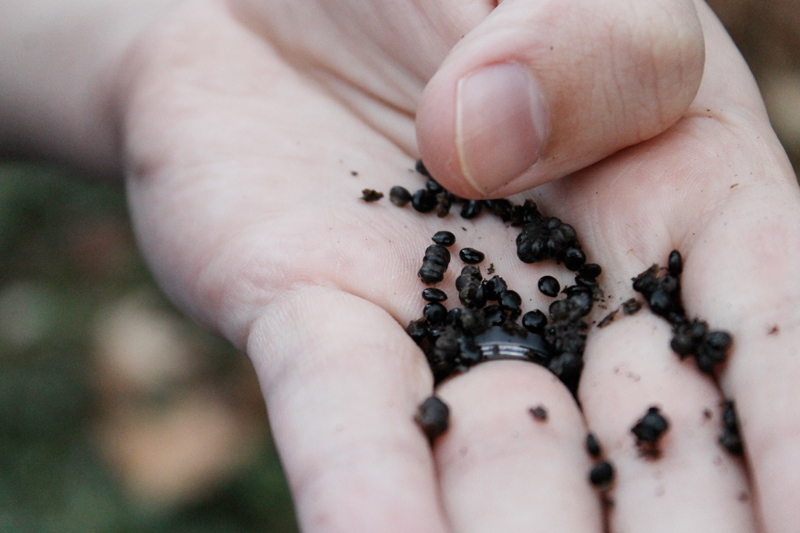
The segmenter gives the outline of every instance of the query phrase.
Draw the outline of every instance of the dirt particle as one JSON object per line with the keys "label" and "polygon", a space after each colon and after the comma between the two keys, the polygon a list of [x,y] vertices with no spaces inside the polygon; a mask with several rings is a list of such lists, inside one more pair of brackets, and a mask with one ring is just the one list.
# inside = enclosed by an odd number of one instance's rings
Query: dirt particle
{"label": "dirt particle", "polygon": [[604,328],[611,324],[614,320],[619,310],[615,309],[606,315],[597,325],[598,328]]}
{"label": "dirt particle", "polygon": [[362,195],[361,199],[366,202],[369,203],[375,202],[383,198],[384,194],[375,190],[371,189],[362,189]]}
{"label": "dirt particle", "polygon": [[548,412],[544,406],[540,405],[529,409],[529,411],[535,420],[542,422],[546,421],[548,418]]}
{"label": "dirt particle", "polygon": [[637,313],[641,309],[642,305],[640,301],[635,298],[631,298],[622,304],[622,310],[624,314],[629,316]]}

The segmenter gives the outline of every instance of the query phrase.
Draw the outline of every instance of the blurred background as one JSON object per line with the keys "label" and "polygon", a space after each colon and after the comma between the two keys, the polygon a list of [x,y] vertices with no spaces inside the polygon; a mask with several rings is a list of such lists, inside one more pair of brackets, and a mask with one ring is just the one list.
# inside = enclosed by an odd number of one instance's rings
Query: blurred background
{"label": "blurred background", "polygon": [[[137,252],[128,222],[123,191],[120,184],[98,183],[51,165],[0,160],[0,532],[256,532],[287,533],[297,531],[291,500],[271,438],[266,413],[254,374],[247,358],[178,313],[158,291]],[[730,31],[758,79],[774,125],[797,170],[800,163],[800,0],[715,0],[710,2]]]}

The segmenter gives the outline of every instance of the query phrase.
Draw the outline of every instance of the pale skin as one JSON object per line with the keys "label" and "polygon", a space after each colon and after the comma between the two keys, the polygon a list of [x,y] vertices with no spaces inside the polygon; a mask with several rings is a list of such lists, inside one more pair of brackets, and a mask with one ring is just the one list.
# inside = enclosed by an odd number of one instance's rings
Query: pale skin
{"label": "pale skin", "polygon": [[[84,78],[65,76],[65,105],[44,106],[50,89],[37,82],[37,73],[47,72],[47,53],[31,57],[31,68],[1,68],[3,87],[15,87],[15,105],[0,104],[4,145],[27,146],[109,174],[124,167],[133,220],[143,251],[165,290],[181,307],[249,353],[258,374],[302,528],[307,532],[602,532],[605,519],[618,532],[794,532],[800,520],[800,396],[800,289],[795,272],[800,260],[800,195],[794,174],[771,128],[749,70],[706,5],[686,2],[599,2],[511,0],[439,3],[205,1],[109,7],[109,20],[125,30],[109,53],[94,55],[95,46],[76,47]],[[359,201],[361,188],[421,187],[423,180],[409,170],[420,153],[441,183],[463,196],[534,198],[542,211],[574,225],[591,260],[600,264],[609,311],[633,295],[629,279],[678,248],[684,256],[683,294],[686,310],[735,336],[729,362],[714,381],[669,351],[669,326],[646,310],[590,332],[579,396],[583,410],[546,369],[525,362],[491,362],[443,383],[436,391],[452,408],[452,428],[431,447],[412,420],[416,407],[434,388],[424,356],[402,328],[421,313],[423,283],[415,276],[431,234],[446,228],[457,234],[457,245],[478,248],[522,297],[525,310],[548,305],[534,285],[543,274],[569,279],[555,264],[523,265],[514,255],[515,230],[486,215],[473,221],[422,215],[388,204]],[[482,141],[481,120],[459,122],[458,81],[484,65],[519,64],[537,80],[544,116],[537,132],[544,140],[536,162],[517,173],[512,163],[483,169],[471,157],[492,158],[492,143]],[[587,430],[595,432],[617,470],[612,510],[604,517],[599,497],[586,480],[591,461],[583,448]],[[671,423],[659,461],[645,460],[637,454],[629,428],[652,405],[659,405]],[[733,458],[718,445],[721,399],[735,399],[747,448],[744,459]],[[67,41],[102,36],[89,19]],[[442,285],[456,301],[452,285],[461,265],[455,258]],[[0,2],[0,11],[25,14],[28,3]],[[547,423],[534,421],[527,410],[546,405]],[[35,36],[40,17],[27,19]]]}

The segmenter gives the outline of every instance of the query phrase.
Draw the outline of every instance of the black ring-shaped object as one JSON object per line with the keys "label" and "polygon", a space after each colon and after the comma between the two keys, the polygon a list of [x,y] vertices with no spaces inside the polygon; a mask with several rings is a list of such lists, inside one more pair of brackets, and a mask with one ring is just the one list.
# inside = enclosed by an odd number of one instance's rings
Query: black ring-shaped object
{"label": "black ring-shaped object", "polygon": [[482,354],[481,362],[500,360],[521,360],[544,364],[552,358],[552,354],[542,336],[527,331],[523,337],[520,333],[512,333],[507,331],[501,326],[493,326],[483,333],[477,335],[474,339]]}

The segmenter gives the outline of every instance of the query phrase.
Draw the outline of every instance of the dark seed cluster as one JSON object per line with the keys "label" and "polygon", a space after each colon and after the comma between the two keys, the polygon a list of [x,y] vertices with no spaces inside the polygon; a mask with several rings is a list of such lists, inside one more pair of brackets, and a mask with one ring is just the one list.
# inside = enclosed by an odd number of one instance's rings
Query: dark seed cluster
{"label": "dark seed cluster", "polygon": [[[468,219],[487,213],[523,230],[517,240],[517,251],[519,258],[528,263],[552,258],[576,272],[575,284],[563,289],[564,298],[554,301],[546,314],[539,310],[529,311],[518,323],[522,310],[522,299],[519,293],[510,289],[501,277],[484,278],[478,265],[485,260],[485,254],[472,248],[461,248],[459,256],[465,265],[455,283],[461,305],[443,313],[444,305],[440,295],[427,288],[423,295],[427,304],[420,319],[412,321],[407,328],[408,333],[425,352],[437,383],[454,373],[465,371],[471,366],[489,357],[481,351],[476,337],[499,328],[508,342],[537,348],[520,348],[530,360],[547,367],[575,393],[583,366],[583,355],[588,325],[583,319],[592,311],[594,300],[603,297],[596,280],[602,271],[599,265],[587,263],[573,227],[555,218],[544,218],[533,201],[528,200],[520,206],[504,199],[466,201],[451,194],[432,178],[423,164],[419,160],[415,169],[427,178],[426,186],[411,195],[411,204],[417,211],[428,212],[438,209],[439,216],[446,216],[452,204],[461,204],[461,217]],[[428,286],[442,281],[450,261],[450,253],[446,247],[455,245],[455,236],[449,232],[438,232],[433,238],[434,244],[426,250],[419,276]],[[555,298],[561,289],[559,281],[547,275],[539,283],[540,291]],[[400,187],[394,187],[390,195],[396,205],[405,205],[409,195]]]}
{"label": "dark seed cluster", "polygon": [[713,374],[715,369],[727,359],[727,355],[733,339],[729,333],[719,330],[710,330],[707,322],[698,318],[690,319],[686,316],[681,300],[680,277],[683,270],[683,261],[679,252],[675,250],[670,253],[666,273],[655,264],[633,279],[633,288],[644,296],[654,313],[667,319],[672,326],[673,336],[670,344],[672,349],[683,359],[694,355],[699,370],[707,374]]}
{"label": "dark seed cluster", "polygon": [[429,285],[442,281],[445,273],[449,265],[450,259],[450,254],[446,247],[438,244],[433,244],[426,249],[423,259],[422,265],[418,273],[423,282]]}
{"label": "dark seed cluster", "polygon": [[730,453],[738,456],[743,454],[743,444],[739,430],[738,418],[735,410],[735,406],[733,400],[728,400],[723,403],[722,421],[723,425],[722,435],[719,438],[719,443]]}
{"label": "dark seed cluster", "polygon": [[440,435],[447,431],[449,424],[449,407],[442,400],[435,396],[430,396],[419,406],[415,416],[415,420],[427,437],[431,444]]}
{"label": "dark seed cluster", "polygon": [[654,458],[659,457],[661,453],[660,444],[660,440],[669,427],[669,422],[661,413],[659,407],[653,406],[648,409],[646,414],[635,424],[631,430],[636,439],[636,443],[642,455],[647,457]]}

